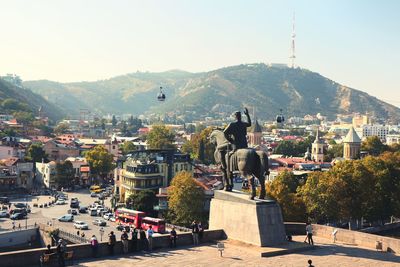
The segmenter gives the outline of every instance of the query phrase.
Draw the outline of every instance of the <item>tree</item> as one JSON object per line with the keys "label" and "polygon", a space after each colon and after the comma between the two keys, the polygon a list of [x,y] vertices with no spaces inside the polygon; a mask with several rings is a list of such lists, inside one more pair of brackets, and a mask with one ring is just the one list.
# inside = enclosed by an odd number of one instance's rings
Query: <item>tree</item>
{"label": "tree", "polygon": [[306,209],[303,201],[301,197],[297,192],[298,187],[300,186],[300,182],[292,172],[284,171],[277,176],[272,182],[267,183],[266,191],[268,195],[274,199],[280,204],[285,221],[300,221],[305,222],[307,218],[306,217]]}
{"label": "tree", "polygon": [[132,141],[125,141],[121,146],[121,150],[124,155],[126,155],[126,154],[135,150],[136,150],[136,147]]}
{"label": "tree", "polygon": [[156,194],[151,190],[143,190],[136,194],[132,194],[127,198],[126,203],[127,208],[128,208],[140,211],[146,212],[146,215],[151,216],[155,216],[154,207],[156,204],[157,206],[158,200]]}
{"label": "tree", "polygon": [[209,136],[212,131],[212,126],[204,129],[199,133],[194,134],[191,139],[187,141],[182,147],[182,152],[190,154],[192,158],[199,160],[206,164],[210,164],[214,162],[214,157],[215,145],[211,144],[208,139]]}
{"label": "tree", "polygon": [[34,117],[32,113],[31,112],[21,111],[16,111],[18,112],[14,112],[13,115],[17,121],[23,123],[23,124],[27,124],[32,122],[34,121]]}
{"label": "tree", "polygon": [[69,161],[65,161],[64,163],[60,162],[59,161],[56,165],[56,172],[55,181],[59,188],[60,187],[68,187],[72,185],[74,180],[74,169],[72,163]]}
{"label": "tree", "polygon": [[197,184],[193,177],[191,173],[183,171],[185,172],[180,172],[172,179],[171,185],[168,189],[168,207],[169,205],[168,215],[171,219],[172,223],[184,226],[189,226],[193,220],[201,221],[204,220],[204,192],[202,188]]}
{"label": "tree", "polygon": [[147,141],[149,145],[150,149],[168,149],[175,148],[174,141],[175,143],[175,136],[174,132],[165,126],[163,125],[154,125],[151,130],[147,136]]}
{"label": "tree", "polygon": [[29,146],[28,151],[26,156],[26,160],[34,162],[40,162],[43,160],[44,162],[48,162],[48,159],[46,154],[42,147],[42,145],[37,143],[34,143]]}
{"label": "tree", "polygon": [[97,146],[85,153],[85,157],[90,167],[91,172],[96,175],[99,176],[104,179],[110,171],[114,168],[113,161],[113,155],[108,152],[104,147],[99,145],[100,146]]}
{"label": "tree", "polygon": [[369,155],[376,156],[388,150],[386,145],[383,144],[379,138],[380,137],[374,136],[369,136],[362,142],[361,147],[361,151],[367,151]]}
{"label": "tree", "polygon": [[338,144],[334,143],[336,144],[331,144],[331,147],[327,149],[326,153],[324,155],[324,161],[326,162],[330,162],[335,158],[339,157],[343,157],[343,144]]}
{"label": "tree", "polygon": [[68,132],[69,128],[68,124],[66,123],[61,123],[57,125],[54,129],[54,133],[57,135],[63,134]]}
{"label": "tree", "polygon": [[194,133],[196,130],[196,126],[192,124],[190,124],[186,126],[186,133],[189,134]]}

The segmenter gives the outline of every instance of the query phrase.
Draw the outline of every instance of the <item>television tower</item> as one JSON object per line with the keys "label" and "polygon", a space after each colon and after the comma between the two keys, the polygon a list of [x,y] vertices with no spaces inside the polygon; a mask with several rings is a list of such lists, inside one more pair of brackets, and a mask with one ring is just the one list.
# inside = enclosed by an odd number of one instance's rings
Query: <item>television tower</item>
{"label": "television tower", "polygon": [[292,31],[292,35],[291,48],[291,56],[289,57],[291,60],[291,68],[293,68],[295,67],[295,63],[294,62],[296,57],[295,54],[295,36],[296,38],[295,29],[295,13],[293,13]]}

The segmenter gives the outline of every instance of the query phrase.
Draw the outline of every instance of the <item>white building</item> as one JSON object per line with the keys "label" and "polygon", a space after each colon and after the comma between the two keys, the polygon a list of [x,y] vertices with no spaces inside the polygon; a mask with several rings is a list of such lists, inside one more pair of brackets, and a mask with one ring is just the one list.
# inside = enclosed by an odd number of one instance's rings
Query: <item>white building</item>
{"label": "white building", "polygon": [[400,134],[390,134],[386,135],[386,143],[387,145],[400,144]]}
{"label": "white building", "polygon": [[386,142],[386,137],[390,130],[390,127],[385,125],[362,125],[361,127],[357,132],[359,136],[361,136],[362,139],[364,139],[370,136],[376,136],[381,140],[384,142],[385,140]]}
{"label": "white building", "polygon": [[36,176],[37,182],[41,182],[46,188],[55,188],[56,184],[55,185],[56,167],[56,162],[52,161],[48,163],[36,163]]}

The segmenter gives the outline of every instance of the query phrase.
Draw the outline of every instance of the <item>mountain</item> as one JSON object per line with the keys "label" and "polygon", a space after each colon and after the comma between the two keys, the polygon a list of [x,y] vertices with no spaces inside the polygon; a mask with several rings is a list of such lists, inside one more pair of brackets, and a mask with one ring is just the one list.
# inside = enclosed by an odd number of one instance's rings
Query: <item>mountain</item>
{"label": "mountain", "polygon": [[[250,108],[255,107],[257,116],[261,119],[273,119],[280,109],[288,116],[301,116],[319,113],[333,119],[338,114],[350,114],[354,112],[367,113],[386,120],[397,121],[400,116],[400,109],[358,90],[353,89],[337,83],[317,73],[298,68],[294,69],[270,66],[263,64],[247,64],[223,68],[203,73],[191,73],[177,70],[159,73],[139,72],[133,73],[95,82],[59,83],[47,81],[29,81],[24,83],[25,86],[42,95],[71,114],[77,114],[81,108],[93,110],[99,113],[112,113],[116,114],[129,113],[138,115],[145,113],[172,113],[178,116],[182,116],[187,120],[203,118],[207,116],[227,116],[236,110],[246,106]],[[158,102],[156,96],[159,90],[159,86],[163,86],[167,98],[166,102]]]}
{"label": "mountain", "polygon": [[0,114],[12,114],[19,113],[20,116],[26,115],[31,116],[37,116],[39,108],[42,107],[42,111],[44,115],[48,117],[54,121],[61,119],[64,115],[62,111],[53,104],[44,99],[41,95],[35,93],[30,90],[20,86],[16,86],[0,78]]}

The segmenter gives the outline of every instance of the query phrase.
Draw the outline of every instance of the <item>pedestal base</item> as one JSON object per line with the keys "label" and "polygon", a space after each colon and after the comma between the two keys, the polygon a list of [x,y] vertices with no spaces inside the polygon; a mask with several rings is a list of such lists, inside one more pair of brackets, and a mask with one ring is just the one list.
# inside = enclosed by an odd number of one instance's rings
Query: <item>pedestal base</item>
{"label": "pedestal base", "polygon": [[267,200],[250,200],[248,195],[238,192],[214,191],[214,197],[211,201],[209,229],[223,229],[229,239],[233,239],[263,247],[286,243],[286,235],[280,207],[275,201]]}

